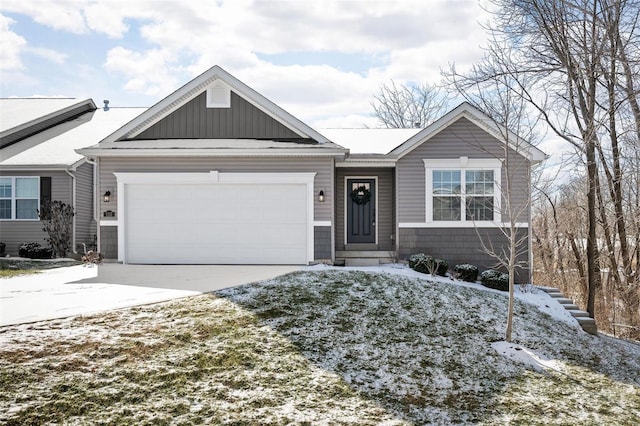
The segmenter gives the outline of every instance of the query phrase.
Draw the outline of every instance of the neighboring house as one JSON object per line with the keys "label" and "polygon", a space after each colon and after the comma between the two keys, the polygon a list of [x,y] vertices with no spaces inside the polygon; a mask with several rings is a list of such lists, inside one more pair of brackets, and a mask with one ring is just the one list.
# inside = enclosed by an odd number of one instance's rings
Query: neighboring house
{"label": "neighboring house", "polygon": [[0,241],[6,244],[6,253],[17,256],[19,246],[26,242],[37,242],[47,247],[38,212],[45,200],[58,200],[71,205],[75,212],[72,229],[72,250],[82,249],[82,242],[89,247],[94,245],[96,233],[96,221],[94,217],[94,166],[74,150],[94,144],[145,110],[140,108],[110,108],[106,111],[98,108],[91,99],[35,98],[2,98],[0,102]]}
{"label": "neighboring house", "polygon": [[[504,156],[504,141],[489,117],[467,104],[462,104],[425,129],[404,129],[314,130],[216,65],[173,93],[95,145],[77,151],[97,164],[97,200],[100,216],[98,245],[106,257],[127,263],[306,264],[316,262],[376,263],[381,259],[405,258],[411,253],[423,251],[455,263],[468,262],[486,268],[495,262],[481,251],[478,231],[497,247],[506,243],[498,230],[505,220],[500,187],[507,173],[499,160]],[[514,177],[516,201],[527,207],[518,220],[519,231],[528,234],[530,167],[546,158],[543,153],[527,143],[524,150],[510,153],[521,165]],[[478,220],[469,220],[468,206]]]}

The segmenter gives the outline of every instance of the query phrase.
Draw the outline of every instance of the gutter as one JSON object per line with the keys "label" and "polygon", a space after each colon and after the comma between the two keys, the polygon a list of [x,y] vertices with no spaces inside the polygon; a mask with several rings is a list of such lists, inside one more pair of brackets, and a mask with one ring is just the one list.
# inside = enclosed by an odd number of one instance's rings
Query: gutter
{"label": "gutter", "polygon": [[99,208],[97,195],[99,194],[98,187],[98,170],[97,163],[92,159],[85,157],[86,162],[93,166],[93,203],[93,218],[96,224],[96,251],[100,252],[101,242],[101,236],[99,218],[99,214],[98,210]]}
{"label": "gutter", "polygon": [[[74,210],[74,213],[72,217],[72,252],[77,255],[76,242],[76,212],[75,214],[77,196],[76,195],[76,176],[72,173],[71,173],[70,169],[63,170],[71,177],[72,181],[72,186],[71,203]],[[75,168],[72,169],[75,171]]]}

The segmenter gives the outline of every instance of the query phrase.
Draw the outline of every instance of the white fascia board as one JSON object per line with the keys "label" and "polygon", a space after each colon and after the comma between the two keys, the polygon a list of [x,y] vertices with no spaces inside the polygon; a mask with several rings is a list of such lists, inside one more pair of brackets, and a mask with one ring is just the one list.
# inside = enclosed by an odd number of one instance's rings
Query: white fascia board
{"label": "white fascia board", "polygon": [[395,158],[387,158],[365,159],[354,159],[348,157],[341,161],[336,161],[335,168],[359,168],[372,167],[391,168],[395,167],[397,162]]}
{"label": "white fascia board", "polygon": [[201,156],[222,157],[286,157],[290,156],[295,157],[332,157],[336,156],[341,157],[345,156],[345,151],[340,149],[322,148],[316,150],[312,149],[284,149],[280,150],[272,149],[257,149],[253,150],[247,149],[238,150],[230,149],[116,149],[86,148],[76,151],[80,154],[85,156],[108,157],[181,157]]}

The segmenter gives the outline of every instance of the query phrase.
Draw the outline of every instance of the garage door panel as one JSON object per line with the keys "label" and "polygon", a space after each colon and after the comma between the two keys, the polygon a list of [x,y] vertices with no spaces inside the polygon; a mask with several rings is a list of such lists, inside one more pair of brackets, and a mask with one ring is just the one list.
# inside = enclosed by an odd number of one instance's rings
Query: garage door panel
{"label": "garage door panel", "polygon": [[127,261],[133,263],[307,263],[307,190],[305,184],[165,185],[131,184],[126,187],[126,239]]}

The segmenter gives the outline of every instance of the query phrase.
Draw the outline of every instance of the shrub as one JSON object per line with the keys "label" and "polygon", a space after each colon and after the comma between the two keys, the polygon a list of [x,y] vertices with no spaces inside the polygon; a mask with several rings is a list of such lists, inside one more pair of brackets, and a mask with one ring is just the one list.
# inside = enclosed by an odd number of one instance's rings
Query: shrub
{"label": "shrub", "polygon": [[24,243],[19,246],[18,256],[33,259],[48,259],[52,258],[52,249],[43,247],[38,243],[32,242],[30,243]]}
{"label": "shrub", "polygon": [[469,264],[459,264],[454,266],[454,278],[469,282],[476,282],[479,272],[478,268],[476,266]]}
{"label": "shrub", "polygon": [[481,283],[486,287],[503,291],[509,291],[509,275],[492,269],[484,271],[481,275]]}
{"label": "shrub", "polygon": [[445,260],[434,258],[430,256],[423,253],[418,253],[410,256],[408,260],[409,260],[409,267],[419,272],[427,274],[438,275],[445,276],[447,272],[448,268],[448,264]]}
{"label": "shrub", "polygon": [[58,257],[64,257],[71,247],[72,223],[74,214],[72,206],[60,201],[46,201],[43,205],[42,210],[38,212],[43,225],[43,229],[48,235],[47,241],[52,248],[54,253]]}

